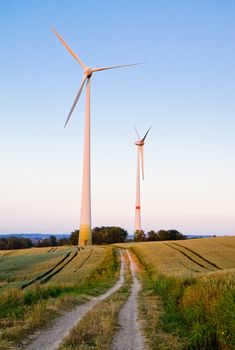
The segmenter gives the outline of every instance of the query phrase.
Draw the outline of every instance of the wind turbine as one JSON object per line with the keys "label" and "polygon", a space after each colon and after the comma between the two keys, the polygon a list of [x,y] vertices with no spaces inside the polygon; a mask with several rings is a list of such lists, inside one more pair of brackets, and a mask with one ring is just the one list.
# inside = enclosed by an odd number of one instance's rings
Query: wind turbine
{"label": "wind turbine", "polygon": [[137,130],[134,126],[138,139],[139,140],[134,143],[137,147],[137,164],[136,185],[136,195],[135,216],[135,221],[134,232],[141,231],[141,215],[140,196],[140,164],[141,162],[142,176],[143,181],[144,179],[144,148],[145,140],[151,128],[152,127],[149,128],[143,138],[141,139]]}
{"label": "wind turbine", "polygon": [[92,245],[91,222],[91,197],[90,174],[90,81],[93,73],[101,71],[124,67],[136,65],[141,64],[139,63],[122,65],[105,67],[97,68],[93,68],[86,66],[84,62],[78,57],[70,47],[56,31],[53,27],[52,30],[57,37],[68,51],[78,63],[79,63],[83,70],[83,76],[81,84],[72,106],[69,113],[64,126],[66,126],[72,114],[81,94],[83,88],[86,82],[86,99],[85,122],[84,152],[83,165],[83,172],[82,195],[81,205],[80,224],[79,241],[79,245]]}

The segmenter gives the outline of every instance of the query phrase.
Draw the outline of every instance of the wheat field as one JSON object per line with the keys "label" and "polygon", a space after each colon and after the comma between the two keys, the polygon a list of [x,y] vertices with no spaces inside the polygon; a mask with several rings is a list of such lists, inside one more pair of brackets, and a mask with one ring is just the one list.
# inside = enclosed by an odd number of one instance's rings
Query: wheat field
{"label": "wheat field", "polygon": [[125,247],[132,249],[140,258],[143,264],[147,265],[154,275],[162,274],[183,277],[190,277],[215,272],[224,271],[227,269],[235,269],[235,236],[230,237],[219,237],[196,239],[177,241],[151,242],[131,243],[122,245]]}
{"label": "wheat field", "polygon": [[231,350],[235,348],[235,236],[231,237],[218,237],[177,241],[133,243],[123,245],[135,253],[145,270],[143,277],[144,287],[141,299],[142,318],[145,323],[145,331],[151,349],[204,349]]}
{"label": "wheat field", "polygon": [[59,284],[72,283],[74,284],[80,282],[97,268],[105,258],[107,254],[107,248],[104,246],[92,246],[92,248],[88,247],[82,248],[73,247],[35,248],[11,251],[0,251],[0,293],[6,289],[17,288],[25,288],[31,285],[46,283],[47,285],[52,284],[54,285]]}

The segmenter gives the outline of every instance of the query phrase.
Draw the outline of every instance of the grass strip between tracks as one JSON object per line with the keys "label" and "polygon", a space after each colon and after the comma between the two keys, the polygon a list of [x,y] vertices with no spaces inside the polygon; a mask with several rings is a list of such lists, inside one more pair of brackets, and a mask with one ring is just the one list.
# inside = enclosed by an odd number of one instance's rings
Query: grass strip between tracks
{"label": "grass strip between tracks", "polygon": [[125,277],[125,281],[123,285],[119,290],[97,305],[90,311],[86,315],[73,330],[59,349],[60,350],[70,350],[74,349],[85,350],[93,349],[102,350],[106,350],[110,349],[110,344],[118,325],[118,318],[119,312],[123,305],[129,297],[131,288],[132,280],[129,267],[129,260],[125,253],[126,266]]}

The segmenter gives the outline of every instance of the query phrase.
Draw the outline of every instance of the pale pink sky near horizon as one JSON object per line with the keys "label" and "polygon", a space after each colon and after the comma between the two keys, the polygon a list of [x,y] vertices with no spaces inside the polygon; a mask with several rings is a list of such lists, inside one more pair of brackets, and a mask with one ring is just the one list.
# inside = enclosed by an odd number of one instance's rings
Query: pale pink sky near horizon
{"label": "pale pink sky near horizon", "polygon": [[235,3],[231,0],[223,2],[217,0],[199,1],[158,1],[122,0],[114,2],[88,0],[84,3],[73,0],[62,2],[55,0],[35,2],[28,0],[2,0],[0,4],[0,30],[2,34],[1,48],[0,115],[1,120],[0,137],[1,160],[0,179],[0,233],[68,233],[79,227],[81,191],[85,94],[83,93],[67,128],[63,126],[82,77],[82,70],[49,29],[54,26],[75,51],[90,66],[101,66],[145,62],[144,65],[97,74],[91,81],[92,164],[92,226],[111,225],[125,227],[131,234],[134,226],[136,155],[134,123],[142,136],[152,124],[145,147],[145,180],[141,182],[142,226],[145,231],[174,228],[186,234],[198,234],[235,235],[235,229],[235,117],[235,20]]}

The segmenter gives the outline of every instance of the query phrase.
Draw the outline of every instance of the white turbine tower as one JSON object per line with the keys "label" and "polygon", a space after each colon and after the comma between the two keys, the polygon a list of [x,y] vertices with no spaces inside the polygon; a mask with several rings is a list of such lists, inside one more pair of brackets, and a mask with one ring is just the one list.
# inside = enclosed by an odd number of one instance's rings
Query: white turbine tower
{"label": "white turbine tower", "polygon": [[137,147],[137,164],[136,185],[136,195],[135,216],[135,221],[134,232],[141,231],[141,215],[140,194],[140,163],[141,161],[142,174],[142,178],[144,181],[144,146],[145,140],[149,131],[150,131],[151,127],[148,130],[143,138],[141,139],[137,130],[135,126],[136,133],[139,140],[134,143]]}
{"label": "white turbine tower", "polygon": [[82,194],[81,207],[80,222],[79,245],[92,245],[91,222],[91,201],[90,178],[90,80],[93,73],[95,72],[117,68],[132,66],[140,63],[115,66],[97,68],[93,68],[86,66],[82,60],[77,56],[69,46],[56,31],[55,29],[51,29],[54,33],[69,52],[80,65],[84,72],[81,84],[64,126],[66,126],[72,114],[80,96],[85,83],[86,83],[86,100],[85,123],[84,153],[83,166],[83,175]]}

